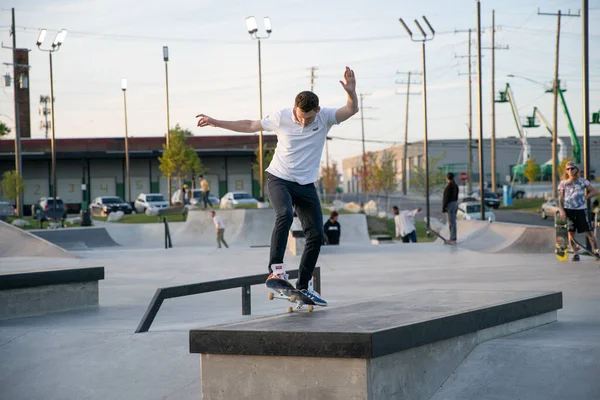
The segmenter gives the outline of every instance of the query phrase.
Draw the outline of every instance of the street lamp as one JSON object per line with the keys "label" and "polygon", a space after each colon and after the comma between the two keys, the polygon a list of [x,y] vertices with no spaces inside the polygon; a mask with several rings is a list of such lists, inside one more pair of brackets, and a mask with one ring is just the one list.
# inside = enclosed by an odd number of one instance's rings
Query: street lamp
{"label": "street lamp", "polygon": [[[166,147],[169,148],[170,136],[170,124],[169,101],[169,96],[168,73],[168,67],[169,55],[168,46],[163,46],[163,59],[165,63],[165,71],[166,93],[166,113],[167,119],[166,142]],[[167,188],[169,203],[171,202],[171,177],[172,176],[168,175],[167,179]]]}
{"label": "street lamp", "polygon": [[[267,36],[258,36],[258,28],[255,16],[251,16],[246,18],[247,29],[252,39],[257,39],[258,43],[258,62],[259,84],[259,101],[260,119],[262,120],[263,116],[262,107],[262,78],[261,55],[261,39],[265,39],[269,38],[272,31],[271,21],[269,17],[264,17],[264,27],[267,33]],[[261,130],[259,134],[259,168],[260,190],[260,196],[264,201],[263,166],[263,131]]]}
{"label": "street lamp", "polygon": [[414,20],[415,24],[423,37],[414,38],[412,32],[405,23],[401,17],[399,21],[403,26],[407,32],[411,40],[416,42],[420,41],[422,44],[422,84],[424,124],[424,152],[425,174],[426,218],[427,227],[430,228],[430,205],[429,182],[429,170],[428,147],[427,113],[427,101],[426,78],[426,42],[431,40],[435,37],[435,32],[431,25],[424,15],[423,19],[431,33],[430,35],[424,30],[418,20]]}
{"label": "street lamp", "polygon": [[122,87],[124,105],[125,137],[125,152],[126,174],[126,182],[128,190],[127,197],[127,202],[131,205],[131,188],[130,171],[129,148],[128,132],[127,113],[126,94],[127,84],[127,80],[124,78],[121,83],[122,83],[121,87]]}
{"label": "street lamp", "polygon": [[56,208],[58,195],[56,179],[56,160],[55,137],[55,123],[53,81],[53,74],[52,53],[59,50],[66,37],[67,30],[61,29],[57,34],[49,49],[42,49],[42,45],[47,33],[46,29],[41,29],[36,44],[39,50],[49,52],[50,80],[51,123],[51,156],[53,187],[53,195],[54,199],[53,204],[53,210],[56,211]]}

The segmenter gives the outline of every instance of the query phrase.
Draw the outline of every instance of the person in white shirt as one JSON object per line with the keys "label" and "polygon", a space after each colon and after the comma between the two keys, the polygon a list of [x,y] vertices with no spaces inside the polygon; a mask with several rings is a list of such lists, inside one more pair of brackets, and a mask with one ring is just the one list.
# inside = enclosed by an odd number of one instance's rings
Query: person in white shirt
{"label": "person in white shirt", "polygon": [[216,216],[216,213],[213,211],[211,211],[211,216],[214,224],[216,228],[216,233],[218,248],[221,248],[221,243],[223,243],[224,244],[227,249],[228,245],[225,240],[224,237],[225,224],[220,216]]}
{"label": "person in white shirt", "polygon": [[308,289],[320,251],[323,240],[323,228],[321,204],[314,184],[318,178],[321,157],[327,134],[333,125],[339,124],[356,114],[359,110],[356,92],[356,82],[354,71],[347,66],[344,73],[344,81],[339,81],[347,95],[347,104],[340,108],[321,108],[317,94],[309,91],[303,91],[296,96],[293,107],[280,110],[270,114],[261,120],[249,120],[227,121],[217,120],[204,114],[197,114],[199,127],[211,126],[239,132],[251,133],[264,130],[277,132],[278,141],[272,161],[267,169],[268,175],[267,187],[270,201],[276,213],[276,221],[272,235],[268,269],[272,278],[274,265],[282,265],[287,245],[288,232],[292,223],[294,209],[301,221],[306,239],[305,248],[299,265],[299,278],[295,286],[319,305],[327,305],[317,292]]}
{"label": "person in white shirt", "polygon": [[417,241],[416,229],[414,223],[414,219],[421,210],[421,207],[410,211],[406,210],[400,211],[397,206],[393,206],[392,210],[394,215],[396,239],[401,239],[403,243],[407,243],[411,242],[416,243]]}

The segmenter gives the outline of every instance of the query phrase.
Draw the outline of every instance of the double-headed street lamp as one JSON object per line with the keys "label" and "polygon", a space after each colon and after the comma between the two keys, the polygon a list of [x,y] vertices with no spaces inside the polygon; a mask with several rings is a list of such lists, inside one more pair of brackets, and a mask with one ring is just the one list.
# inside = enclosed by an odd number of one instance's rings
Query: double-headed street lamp
{"label": "double-headed street lamp", "polygon": [[127,114],[126,92],[127,86],[127,80],[122,78],[122,86],[121,84],[123,94],[124,108],[125,133],[125,152],[126,174],[126,182],[128,191],[127,194],[127,203],[131,204],[131,187],[130,172],[129,149],[128,131]]}
{"label": "double-headed street lamp", "polygon": [[[246,23],[248,31],[252,39],[257,39],[258,43],[258,62],[259,84],[259,101],[260,119],[262,120],[263,116],[262,107],[262,79],[261,56],[261,39],[265,39],[269,38],[272,31],[271,21],[269,17],[264,17],[264,27],[267,33],[267,36],[258,36],[258,28],[255,16],[246,17]],[[264,202],[263,163],[263,131],[261,130],[259,134],[259,168],[260,190],[260,196]]]}
{"label": "double-headed street lamp", "polygon": [[59,50],[66,36],[67,32],[65,29],[60,30],[57,34],[50,48],[51,49],[42,49],[41,45],[43,44],[47,32],[46,29],[41,29],[36,44],[39,50],[49,52],[50,80],[50,88],[51,118],[51,149],[53,189],[53,210],[56,211],[57,200],[58,196],[56,176],[56,161],[55,138],[55,123],[53,83],[53,74],[52,53]]}

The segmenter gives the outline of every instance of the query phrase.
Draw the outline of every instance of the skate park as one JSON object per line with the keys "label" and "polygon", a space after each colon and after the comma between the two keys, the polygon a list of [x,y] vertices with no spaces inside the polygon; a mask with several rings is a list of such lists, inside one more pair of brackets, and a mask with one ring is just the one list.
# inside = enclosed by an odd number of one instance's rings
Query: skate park
{"label": "skate park", "polygon": [[[29,232],[17,241],[31,248],[44,248],[31,257],[11,246],[3,252],[1,273],[21,273],[33,270],[70,270],[103,269],[103,276],[96,276],[98,291],[97,304],[0,320],[0,356],[13,362],[1,364],[0,373],[7,398],[201,398],[227,398],[216,395],[220,388],[235,389],[230,398],[251,398],[282,395],[282,388],[307,393],[329,393],[331,398],[350,398],[356,393],[369,392],[373,398],[554,398],[593,398],[599,389],[594,377],[599,369],[597,335],[600,319],[595,311],[600,304],[598,264],[590,260],[576,264],[557,261],[544,238],[551,228],[461,220],[458,246],[446,246],[438,241],[406,245],[401,243],[370,244],[368,232],[355,232],[338,246],[323,246],[319,262],[321,290],[330,305],[312,312],[285,313],[285,301],[268,301],[265,285],[251,286],[251,315],[242,315],[239,287],[164,300],[148,332],[134,333],[158,288],[222,281],[265,273],[271,209],[263,210],[237,210],[228,217],[225,210],[219,211],[232,230],[230,249],[217,249],[209,225],[203,226],[206,211],[190,212],[189,220],[173,227],[173,248],[164,249],[158,222],[154,232],[139,233],[142,227],[112,226],[69,229],[80,241],[60,239],[73,250],[62,250],[58,245]],[[286,379],[278,386],[258,377],[281,373],[271,359],[282,365],[286,375],[293,376],[296,370],[312,370],[320,392]],[[158,241],[157,245],[121,239],[135,234]],[[301,256],[287,253],[286,266],[295,270]],[[347,215],[345,227],[363,219],[365,215]],[[90,233],[76,235],[79,229],[98,233],[95,240]],[[306,344],[293,333],[306,335]],[[119,229],[130,230],[128,234],[113,233]],[[397,339],[385,339],[384,331]],[[352,339],[336,340],[337,335]]]}

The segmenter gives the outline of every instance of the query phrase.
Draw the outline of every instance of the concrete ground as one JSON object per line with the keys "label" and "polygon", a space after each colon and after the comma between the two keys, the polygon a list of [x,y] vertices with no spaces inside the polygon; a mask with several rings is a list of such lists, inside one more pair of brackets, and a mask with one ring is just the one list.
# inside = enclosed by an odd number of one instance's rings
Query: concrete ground
{"label": "concrete ground", "polygon": [[[199,357],[188,353],[188,329],[285,312],[286,303],[267,300],[267,290],[261,285],[252,287],[252,316],[242,317],[240,289],[166,300],[148,333],[133,334],[156,288],[266,272],[267,249],[188,248],[129,250],[116,249],[78,252],[79,259],[5,258],[0,261],[0,272],[68,266],[105,266],[107,278],[100,283],[100,307],[92,310],[0,321],[0,399],[199,399],[200,373]],[[485,254],[433,243],[347,246],[323,248],[319,261],[322,271],[322,295],[331,303],[328,312],[335,312],[336,306],[371,298],[430,288],[493,290],[558,290],[564,292],[564,309],[559,311],[558,322],[516,335],[484,343],[474,350],[435,395],[433,399],[591,399],[600,397],[600,306],[600,265],[584,257],[581,263],[558,262],[553,254]],[[286,256],[288,268],[297,268],[299,257]]]}

